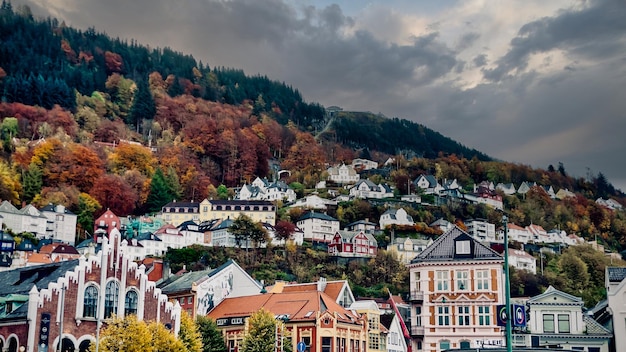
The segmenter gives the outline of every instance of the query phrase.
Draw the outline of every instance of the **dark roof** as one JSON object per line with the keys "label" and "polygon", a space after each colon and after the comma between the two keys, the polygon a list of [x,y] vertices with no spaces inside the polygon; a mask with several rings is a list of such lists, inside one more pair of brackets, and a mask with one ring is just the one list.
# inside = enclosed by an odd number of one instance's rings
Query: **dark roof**
{"label": "dark roof", "polygon": [[17,245],[15,249],[18,251],[31,251],[35,250],[36,247],[34,245],[29,239],[23,238],[19,245]]}
{"label": "dark roof", "polygon": [[184,274],[179,276],[174,280],[165,282],[159,286],[164,294],[169,294],[188,291],[191,292],[192,284],[205,277],[208,277],[208,274],[213,270],[209,270],[205,270],[193,272],[188,272]]}
{"label": "dark roof", "polygon": [[5,232],[0,230],[0,241],[9,242],[15,242],[14,238],[9,234]]}
{"label": "dark roof", "polygon": [[607,273],[609,281],[610,282],[619,282],[623,281],[624,278],[626,278],[626,268],[624,267],[607,267]]}
{"label": "dark roof", "polygon": [[[440,236],[428,247],[413,259],[411,263],[429,262],[436,261],[452,261],[483,260],[501,260],[504,258],[495,251],[481,243],[456,226]],[[471,256],[459,256],[455,255],[455,243],[456,239],[469,240],[471,244]]]}
{"label": "dark roof", "polygon": [[385,328],[389,330],[391,328],[391,324],[395,315],[396,314],[382,314],[380,317],[380,322]]}
{"label": "dark roof", "polygon": [[[43,212],[52,212],[57,213],[56,209],[56,205],[52,204],[49,204],[40,209]],[[64,206],[64,209],[63,214],[76,215],[70,211],[66,208]]]}
{"label": "dark roof", "polygon": [[261,205],[274,206],[272,205],[274,204],[269,201],[255,200],[210,200],[209,202],[214,205]]}
{"label": "dark roof", "polygon": [[313,218],[318,219],[330,221],[340,221],[324,213],[320,213],[314,212],[311,211],[304,214],[296,221],[300,221]]}
{"label": "dark roof", "polygon": [[186,202],[173,201],[173,202],[168,203],[162,207],[164,208],[168,208],[172,207],[179,208],[198,208],[200,203],[196,202]]}
{"label": "dark roof", "polygon": [[357,225],[362,225],[360,224],[367,225],[371,225],[376,226],[376,224],[372,222],[364,220],[360,220],[356,221],[346,225],[346,227],[351,227]]}

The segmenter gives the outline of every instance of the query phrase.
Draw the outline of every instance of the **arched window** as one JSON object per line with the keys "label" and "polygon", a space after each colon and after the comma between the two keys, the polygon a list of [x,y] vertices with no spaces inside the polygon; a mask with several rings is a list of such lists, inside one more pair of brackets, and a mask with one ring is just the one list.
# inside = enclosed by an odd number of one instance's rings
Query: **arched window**
{"label": "arched window", "polygon": [[85,289],[84,300],[83,317],[89,317],[96,318],[97,307],[98,297],[98,290],[95,285],[90,285]]}
{"label": "arched window", "polygon": [[79,345],[79,352],[88,352],[91,342],[90,340],[83,340]]}
{"label": "arched window", "polygon": [[109,318],[113,314],[117,314],[117,305],[119,293],[119,284],[115,281],[111,281],[106,284],[105,301],[105,305],[104,318]]}
{"label": "arched window", "polygon": [[135,315],[137,314],[137,310],[138,296],[137,292],[134,290],[130,290],[126,293],[125,300],[125,314],[128,315],[132,314]]}

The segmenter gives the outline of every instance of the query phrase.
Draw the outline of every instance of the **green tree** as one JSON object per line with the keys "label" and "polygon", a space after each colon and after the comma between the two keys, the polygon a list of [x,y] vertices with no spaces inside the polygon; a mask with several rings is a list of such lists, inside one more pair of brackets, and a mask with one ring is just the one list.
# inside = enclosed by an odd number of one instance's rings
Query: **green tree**
{"label": "green tree", "polygon": [[248,332],[244,337],[241,348],[241,352],[270,352],[274,351],[276,338],[275,337],[276,321],[273,314],[262,307],[260,310],[252,314],[248,319]]}
{"label": "green tree", "polygon": [[241,248],[243,244],[250,240],[251,240],[251,234],[256,231],[257,225],[249,216],[242,214],[235,219],[229,228],[229,231],[235,238],[236,245]]}
{"label": "green tree", "polygon": [[185,347],[187,352],[202,352],[202,337],[200,333],[197,325],[186,311],[182,309],[181,316],[181,322],[179,334],[179,338]]}
{"label": "green tree", "polygon": [[204,316],[198,316],[196,320],[196,324],[201,335],[202,339],[202,352],[226,352],[227,350],[222,334],[218,328],[216,323],[211,319]]}
{"label": "green tree", "polygon": [[150,187],[150,192],[146,201],[146,207],[149,212],[156,212],[160,211],[163,206],[168,203],[172,201],[174,198],[171,193],[170,187],[169,187],[166,179],[161,169],[157,168],[152,177]]}
{"label": "green tree", "polygon": [[183,191],[180,181],[175,169],[171,166],[167,169],[166,179],[167,185],[169,189],[171,196],[175,199],[179,199],[182,197]]}
{"label": "green tree", "polygon": [[229,198],[229,191],[227,187],[224,185],[222,184],[217,187],[217,197],[222,200],[225,200]]}
{"label": "green tree", "polygon": [[136,91],[134,95],[133,101],[128,118],[128,123],[136,126],[138,132],[142,120],[152,120],[156,113],[156,104],[154,98],[151,93],[148,85],[145,80],[140,80]]}
{"label": "green tree", "polygon": [[31,163],[28,168],[22,172],[22,177],[23,199],[25,202],[30,203],[34,199],[36,195],[40,193],[43,185],[43,173],[41,169],[35,164]]}
{"label": "green tree", "polygon": [[84,231],[93,231],[94,227],[94,213],[102,208],[98,201],[86,193],[81,193],[79,196],[77,220],[79,227],[84,234]]}

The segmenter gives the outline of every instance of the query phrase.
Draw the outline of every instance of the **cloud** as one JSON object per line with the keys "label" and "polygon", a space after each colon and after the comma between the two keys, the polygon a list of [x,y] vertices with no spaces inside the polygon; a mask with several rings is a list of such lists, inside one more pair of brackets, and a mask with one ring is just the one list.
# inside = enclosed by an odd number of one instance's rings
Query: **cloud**
{"label": "cloud", "polygon": [[297,88],[307,101],[340,106],[347,110],[369,111],[416,121],[497,158],[542,167],[562,161],[569,172],[582,175],[588,167],[596,172],[602,172],[611,180],[626,180],[626,167],[615,160],[626,151],[626,139],[621,136],[626,128],[624,89],[626,85],[626,10],[622,0],[515,0],[494,3],[477,0],[439,2],[394,0],[372,0],[364,7],[352,1],[306,0],[132,0],[13,0],[13,5],[30,4],[36,16],[52,15],[77,28],[93,27],[114,37],[132,38],[151,46],[167,47],[190,54],[210,67],[221,66],[240,68],[249,74],[262,74]]}

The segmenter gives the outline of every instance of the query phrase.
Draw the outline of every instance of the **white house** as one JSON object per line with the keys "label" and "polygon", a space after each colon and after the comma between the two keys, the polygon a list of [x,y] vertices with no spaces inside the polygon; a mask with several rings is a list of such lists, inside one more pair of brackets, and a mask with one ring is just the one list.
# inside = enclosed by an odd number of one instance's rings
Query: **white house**
{"label": "white house", "polygon": [[446,220],[442,218],[440,218],[435,221],[429,225],[429,227],[441,230],[443,232],[445,232],[453,228],[455,225]]}
{"label": "white house", "polygon": [[351,197],[363,199],[376,199],[389,198],[394,196],[393,191],[389,186],[385,184],[381,184],[377,185],[369,180],[365,179],[359,181],[353,186],[350,188],[349,193]]}
{"label": "white house", "polygon": [[280,180],[271,182],[266,179],[262,179],[258,177],[249,185],[243,185],[236,195],[235,198],[239,200],[263,200],[270,201],[283,200],[289,202],[296,200],[296,194],[294,190],[288,187],[288,186],[285,182]]}
{"label": "white house", "polygon": [[48,230],[52,230],[48,237],[57,240],[73,245],[75,244],[77,216],[68,210],[62,205],[57,205],[49,204],[41,209],[42,214],[48,218]]}
{"label": "white house", "polygon": [[607,208],[611,210],[621,210],[623,207],[620,203],[613,199],[608,199],[598,198],[597,200],[596,198],[596,203]]}
{"label": "white house", "polygon": [[386,346],[386,352],[406,352],[408,349],[407,341],[406,341],[400,320],[402,318],[395,314],[384,314],[380,316],[381,324],[387,329]]}
{"label": "white house", "polygon": [[526,252],[522,250],[513,249],[509,248],[508,253],[509,265],[513,266],[517,269],[521,270],[525,270],[533,274],[536,274],[537,265],[537,261],[535,257]]}
{"label": "white house", "polygon": [[417,187],[421,188],[424,192],[424,194],[439,194],[445,189],[439,183],[433,175],[428,175],[421,174],[412,182]]}
{"label": "white house", "polygon": [[531,233],[533,237],[533,241],[536,243],[549,243],[549,237],[548,233],[542,226],[534,224],[532,224],[525,227]]}
{"label": "white house", "polygon": [[198,244],[203,245],[204,243],[204,231],[201,230],[199,225],[192,221],[182,222],[177,228],[183,236],[183,248],[194,244]]}
{"label": "white house", "polygon": [[374,169],[378,168],[378,163],[374,161],[366,159],[358,158],[352,160],[351,166],[356,170],[367,170]]}
{"label": "white house", "polygon": [[3,218],[3,223],[6,228],[11,229],[14,233],[29,232],[35,235],[37,238],[42,239],[48,235],[47,229],[48,219],[45,215],[30,204],[19,210],[9,202],[5,200],[0,205],[0,214]]}
{"label": "white house", "polygon": [[467,233],[476,239],[482,242],[497,242],[495,228],[495,224],[490,223],[484,219],[469,219],[463,222],[467,229]]}
{"label": "white house", "polygon": [[297,207],[307,209],[326,210],[330,207],[337,206],[337,201],[322,198],[317,195],[313,194],[314,195],[309,195],[302,198],[298,199],[294,202],[288,205],[290,207]]}
{"label": "white house", "polygon": [[[591,317],[583,312],[584,304],[583,299],[558,290],[551,286],[544,292],[529,299],[526,304],[529,311],[527,325],[529,333],[514,336],[514,341],[522,345],[536,347],[559,346],[564,350],[603,352],[609,352],[609,342],[612,336],[610,332]],[[615,336],[619,335],[616,330]]]}
{"label": "white house", "polygon": [[612,316],[612,323],[615,342],[615,346],[626,346],[626,309],[624,309],[626,306],[626,268],[622,267],[606,267],[605,272],[605,285],[607,294],[608,310]]}
{"label": "white house", "polygon": [[[533,241],[533,234],[527,229],[519,226],[513,223],[509,223],[507,226],[508,233],[508,237],[509,241],[514,241],[526,244]],[[498,234],[499,238],[503,238],[504,234],[504,229],[499,229]]]}
{"label": "white house", "polygon": [[387,250],[396,252],[398,255],[398,259],[405,264],[409,264],[409,262],[434,242],[432,239],[419,239],[407,237],[403,238],[394,238],[392,242],[387,245]]}
{"label": "white house", "polygon": [[351,165],[342,164],[341,166],[335,167],[330,167],[327,171],[328,175],[328,179],[333,182],[340,184],[349,184],[357,182],[360,178],[359,174],[356,171]]}
{"label": "white house", "polygon": [[296,225],[299,228],[304,232],[304,239],[313,242],[324,242],[329,243],[340,228],[340,221],[326,214],[311,211],[304,214],[297,220]]}
{"label": "white house", "polygon": [[412,217],[402,208],[390,208],[381,215],[379,222],[380,228],[384,229],[389,226],[394,225],[402,225],[411,226],[415,225]]}
{"label": "white house", "polygon": [[517,192],[516,189],[515,185],[512,183],[498,183],[496,186],[496,190],[500,190],[501,191],[506,195],[513,195]]}

